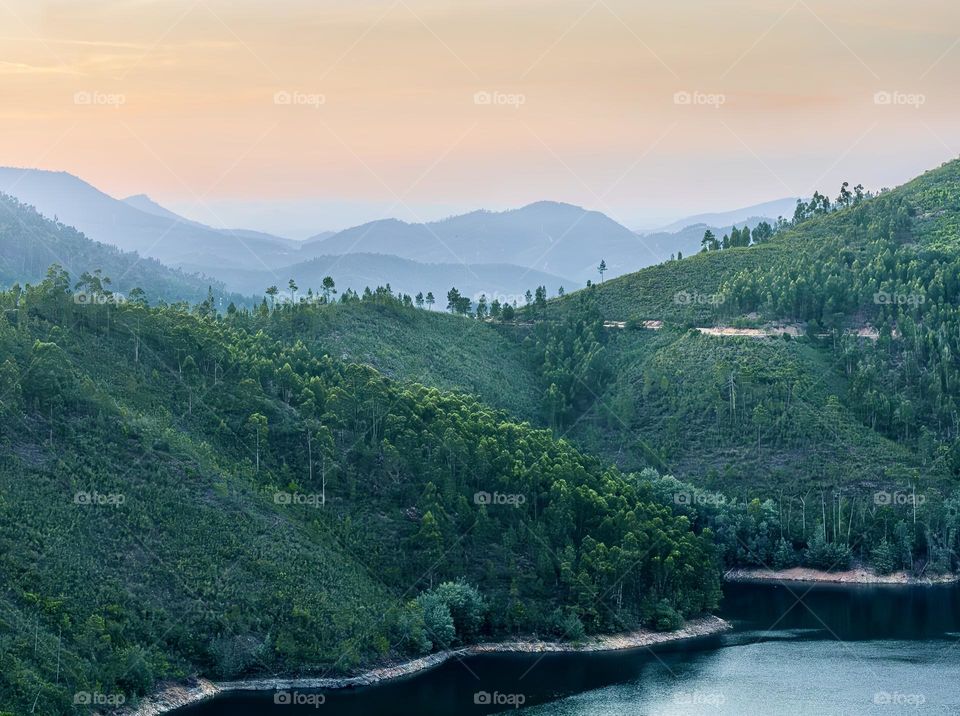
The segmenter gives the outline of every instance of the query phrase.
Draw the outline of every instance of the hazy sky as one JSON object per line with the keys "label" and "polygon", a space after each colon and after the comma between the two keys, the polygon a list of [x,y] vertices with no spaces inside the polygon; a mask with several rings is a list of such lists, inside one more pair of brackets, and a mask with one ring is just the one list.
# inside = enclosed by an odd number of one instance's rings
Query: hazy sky
{"label": "hazy sky", "polygon": [[174,209],[213,224],[240,225],[299,236],[387,215],[426,220],[477,207],[508,208],[544,198],[566,201],[606,212],[632,227],[654,224],[685,214],[724,209],[838,186],[845,178],[873,188],[897,184],[960,153],[960,3],[950,0],[686,0],[660,1],[434,0],[185,0],[1,0],[0,5],[0,164],[69,170],[117,197],[143,192]]}

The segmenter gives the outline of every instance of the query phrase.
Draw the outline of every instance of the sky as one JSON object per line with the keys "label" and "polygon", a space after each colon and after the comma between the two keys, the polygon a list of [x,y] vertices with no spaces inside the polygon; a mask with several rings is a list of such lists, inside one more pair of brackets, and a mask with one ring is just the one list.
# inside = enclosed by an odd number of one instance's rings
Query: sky
{"label": "sky", "polygon": [[58,0],[1,0],[0,10],[0,164],[70,171],[117,198],[142,192],[178,212],[213,225],[255,228],[298,238],[387,216],[424,221],[478,208],[505,209],[548,198],[596,209],[633,228],[652,227],[692,213],[726,210],[818,189],[834,194],[845,179],[874,189],[893,186],[960,154],[960,3],[937,0],[673,0],[481,0],[269,0]]}

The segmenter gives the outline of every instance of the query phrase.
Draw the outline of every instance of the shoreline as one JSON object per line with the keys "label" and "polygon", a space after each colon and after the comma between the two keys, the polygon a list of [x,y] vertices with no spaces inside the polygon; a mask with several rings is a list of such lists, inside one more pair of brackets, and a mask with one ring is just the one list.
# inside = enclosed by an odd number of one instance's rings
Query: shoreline
{"label": "shoreline", "polygon": [[888,585],[911,586],[930,586],[960,582],[960,575],[954,574],[937,575],[930,577],[918,578],[901,571],[885,575],[880,575],[861,566],[842,571],[831,572],[801,567],[782,570],[774,570],[762,568],[734,568],[724,573],[724,581],[739,583],[797,582],[852,585]]}
{"label": "shoreline", "polygon": [[707,616],[687,621],[680,629],[668,632],[658,632],[644,629],[622,634],[597,636],[580,643],[565,643],[526,639],[481,643],[435,653],[415,659],[371,669],[354,676],[338,678],[317,677],[253,679],[219,682],[198,678],[187,683],[169,684],[143,699],[136,707],[126,707],[112,712],[117,716],[159,716],[183,707],[199,703],[224,693],[240,691],[272,691],[292,689],[339,689],[366,686],[400,678],[435,668],[452,658],[499,653],[584,653],[628,650],[718,634],[733,629],[730,623],[716,616]]}

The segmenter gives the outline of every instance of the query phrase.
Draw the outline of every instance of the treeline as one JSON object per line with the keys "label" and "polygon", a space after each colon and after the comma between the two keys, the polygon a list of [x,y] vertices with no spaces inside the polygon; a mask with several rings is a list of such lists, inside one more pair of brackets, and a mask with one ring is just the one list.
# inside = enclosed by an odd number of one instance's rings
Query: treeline
{"label": "treeline", "polygon": [[650,485],[660,499],[673,501],[679,514],[687,515],[697,532],[709,530],[722,555],[725,567],[753,567],[783,569],[799,566],[831,571],[848,569],[854,561],[871,567],[882,575],[901,570],[918,577],[954,572],[960,566],[960,488],[945,497],[915,490],[893,493],[881,491],[867,495],[857,491],[817,490],[795,493],[788,487],[769,497],[737,500],[723,494],[703,489],[648,469],[639,474],[638,479]]}
{"label": "treeline", "polygon": [[724,250],[731,248],[746,247],[767,242],[778,233],[797,226],[812,218],[824,216],[838,210],[858,206],[866,200],[874,197],[873,193],[865,191],[863,185],[858,183],[851,192],[848,182],[843,182],[838,195],[832,203],[828,196],[815,190],[809,202],[798,199],[793,216],[788,219],[780,216],[772,225],[766,221],[759,222],[752,230],[747,226],[740,228],[733,226],[729,233],[718,239],[710,229],[706,230],[701,241],[701,252]]}

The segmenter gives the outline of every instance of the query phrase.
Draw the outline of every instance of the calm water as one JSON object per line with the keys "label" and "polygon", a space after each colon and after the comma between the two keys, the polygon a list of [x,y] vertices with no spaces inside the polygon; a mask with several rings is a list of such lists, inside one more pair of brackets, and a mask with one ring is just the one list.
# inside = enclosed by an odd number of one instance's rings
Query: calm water
{"label": "calm water", "polygon": [[491,655],[450,662],[434,670],[384,685],[346,691],[300,692],[290,696],[301,705],[274,704],[274,694],[233,694],[177,712],[177,716],[284,716],[362,714],[366,716],[480,714],[508,711],[529,716],[704,714],[960,714],[960,588],[833,587],[728,585],[721,614],[734,623],[735,632],[652,650],[586,655]]}

